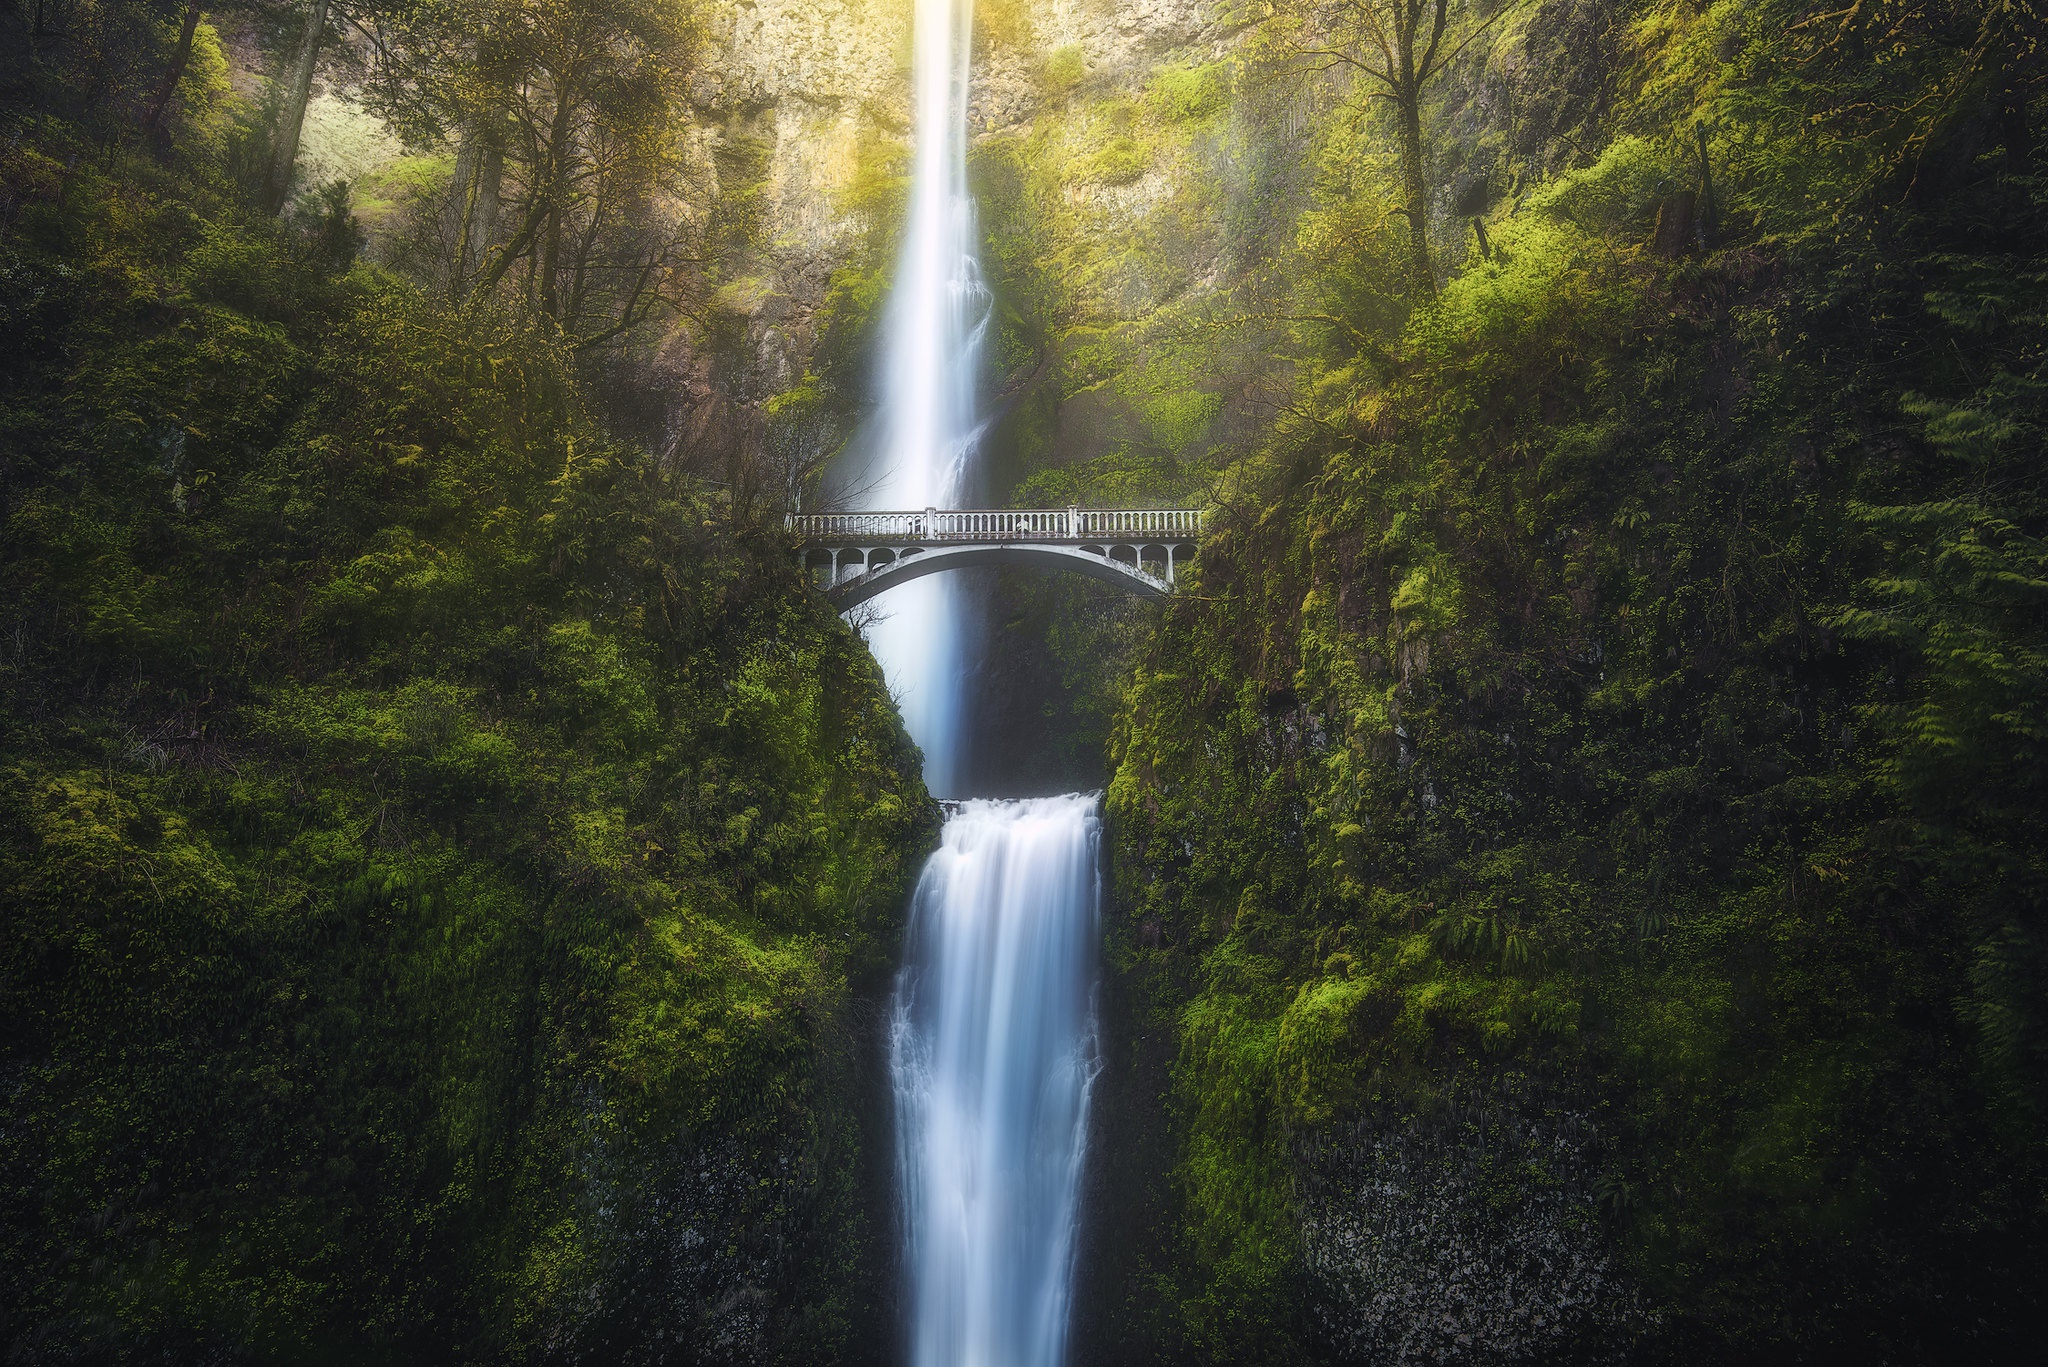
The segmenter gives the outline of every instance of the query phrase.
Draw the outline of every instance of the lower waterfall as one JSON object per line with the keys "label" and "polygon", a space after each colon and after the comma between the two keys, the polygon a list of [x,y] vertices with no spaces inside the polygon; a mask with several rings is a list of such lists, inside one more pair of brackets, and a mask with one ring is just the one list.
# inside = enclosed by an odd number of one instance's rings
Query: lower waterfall
{"label": "lower waterfall", "polygon": [[908,952],[896,988],[890,1040],[911,1305],[909,1361],[916,1367],[1056,1367],[1064,1358],[1088,1102],[1097,1067],[1094,994],[1099,889],[1097,854],[1100,820],[1094,795],[961,803],[922,875],[913,903]]}

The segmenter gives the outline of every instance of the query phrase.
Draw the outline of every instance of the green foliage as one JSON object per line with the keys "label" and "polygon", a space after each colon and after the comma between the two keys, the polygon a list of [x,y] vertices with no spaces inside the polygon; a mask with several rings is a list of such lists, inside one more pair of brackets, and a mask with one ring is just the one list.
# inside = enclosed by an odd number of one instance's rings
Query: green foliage
{"label": "green foliage", "polygon": [[0,1303],[11,1351],[26,1361],[176,1357],[434,1361],[616,1355],[658,1336],[707,1344],[721,1336],[785,1360],[853,1355],[871,1338],[879,1212],[864,1187],[854,994],[876,989],[893,959],[902,897],[936,819],[871,658],[808,589],[781,537],[593,423],[564,346],[478,306],[456,313],[333,247],[346,203],[282,224],[248,219],[204,184],[118,157],[41,182],[52,141],[7,162],[20,216],[0,242],[0,579],[8,644],[0,676],[0,997],[8,1118],[0,1148]]}
{"label": "green foliage", "polygon": [[1080,84],[1086,75],[1085,58],[1080,46],[1070,44],[1054,50],[1045,61],[1043,76],[1044,82],[1050,93],[1056,96],[1068,94]]}
{"label": "green foliage", "polygon": [[1641,137],[1621,137],[1604,149],[1592,166],[1563,175],[1535,190],[1526,201],[1527,208],[1559,217],[1590,233],[1613,232],[1639,238],[1652,222],[1659,197],[1696,179],[1667,153]]}
{"label": "green foliage", "polygon": [[1230,96],[1230,66],[1221,62],[1191,67],[1163,67],[1155,74],[1146,95],[1147,110],[1155,119],[1174,122],[1202,120],[1227,108]]}
{"label": "green foliage", "polygon": [[881,268],[848,265],[836,270],[829,281],[821,315],[816,362],[821,373],[840,385],[858,389],[866,378],[860,373],[873,342],[887,290],[887,276]]}
{"label": "green foliage", "polygon": [[1162,68],[1142,96],[1079,100],[1036,122],[1028,135],[987,138],[975,147],[971,169],[986,234],[984,262],[1009,331],[1020,344],[1004,357],[1010,417],[991,442],[1004,485],[1049,465],[1092,458],[1128,441],[1178,448],[1199,443],[1215,410],[1213,344],[1186,335],[1181,300],[1217,246],[1208,209],[1226,170],[1214,145],[1215,125],[1228,100],[1228,68],[1220,65]]}
{"label": "green foliage", "polygon": [[1151,153],[1143,144],[1130,135],[1113,135],[1077,165],[1077,173],[1081,179],[1111,186],[1128,185],[1142,178],[1151,165]]}
{"label": "green foliage", "polygon": [[1085,463],[1042,470],[1029,477],[1020,487],[1018,497],[1025,506],[1142,506],[1155,500],[1199,497],[1199,485],[1193,482],[1190,471],[1156,448],[1149,451],[1122,450]]}
{"label": "green foliage", "polygon": [[[1396,1312],[1340,1301],[1318,1322],[1329,1250],[1305,1247],[1308,1209],[1357,1175],[1357,1145],[1456,1167],[1448,1135],[1478,1093],[1586,1117],[1578,1165],[1486,1196],[1504,1211],[1553,1190],[1600,1218],[1590,1236],[1645,1298],[1622,1328],[1651,1357],[1905,1352],[1938,1339],[1998,1360],[2020,1357],[2047,1215],[2040,797],[2043,672],[2040,478],[2043,200],[1994,93],[1952,134],[1899,115],[1966,83],[1985,8],[1914,10],[1930,42],[1866,62],[1825,45],[1844,14],[1792,33],[1792,7],[1644,10],[1611,135],[1491,219],[1492,259],[1472,261],[1393,334],[1364,287],[1397,251],[1372,186],[1329,172],[1297,222],[1305,360],[1258,459],[1222,483],[1193,584],[1167,610],[1122,701],[1108,790],[1119,893],[1111,956],[1132,1006],[1133,1067],[1161,1036],[1177,1183],[1161,1246],[1143,1251],[1163,1301],[1146,1332],[1165,1354],[1233,1361],[1342,1352],[1337,1322]],[[1647,241],[1659,199],[1700,185],[1694,120],[1707,123],[1722,242],[1710,256],[1661,262]],[[1914,149],[1941,134],[1968,142],[1972,160],[1936,167]]]}

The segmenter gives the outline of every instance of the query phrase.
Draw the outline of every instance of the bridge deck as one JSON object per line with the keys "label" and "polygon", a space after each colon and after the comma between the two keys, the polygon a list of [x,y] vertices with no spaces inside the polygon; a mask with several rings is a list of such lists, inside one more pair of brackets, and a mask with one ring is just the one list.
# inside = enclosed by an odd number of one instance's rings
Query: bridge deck
{"label": "bridge deck", "polygon": [[1067,509],[882,511],[788,516],[785,526],[802,539],[804,562],[825,573],[820,585],[842,611],[901,583],[954,568],[1019,564],[1062,568],[1103,580],[1143,597],[1159,598],[1171,593],[1179,565],[1193,556],[1204,516],[1200,509]]}
{"label": "bridge deck", "polygon": [[1191,541],[1200,536],[1204,513],[1199,509],[1102,509],[1071,507],[1060,509],[955,510],[889,511],[790,515],[785,525],[810,545],[874,545],[955,542],[987,543],[1005,541],[1069,544],[1113,540],[1121,543]]}

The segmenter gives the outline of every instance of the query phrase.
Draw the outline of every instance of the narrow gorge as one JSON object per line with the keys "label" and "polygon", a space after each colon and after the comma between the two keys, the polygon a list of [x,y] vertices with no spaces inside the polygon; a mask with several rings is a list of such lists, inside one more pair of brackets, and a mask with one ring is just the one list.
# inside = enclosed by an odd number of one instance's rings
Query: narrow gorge
{"label": "narrow gorge", "polygon": [[2048,17],[2034,0],[0,0],[0,1353],[8,1364],[392,1362],[1005,1367],[2032,1362],[2048,1241],[2048,190],[2040,166]]}

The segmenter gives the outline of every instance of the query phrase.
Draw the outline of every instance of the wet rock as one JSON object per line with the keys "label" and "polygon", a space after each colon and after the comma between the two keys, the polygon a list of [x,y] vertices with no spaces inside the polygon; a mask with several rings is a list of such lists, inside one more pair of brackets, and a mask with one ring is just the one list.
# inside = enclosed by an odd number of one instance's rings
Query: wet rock
{"label": "wet rock", "polygon": [[1596,1198],[1600,1136],[1585,1113],[1554,1104],[1530,1083],[1465,1084],[1460,1093],[1421,1116],[1369,1115],[1352,1130],[1317,1135],[1299,1148],[1299,1228],[1303,1259],[1317,1293],[1311,1316],[1342,1360],[1375,1363],[1506,1364],[1567,1358],[1577,1364],[1617,1360],[1652,1315],[1612,1257]]}

